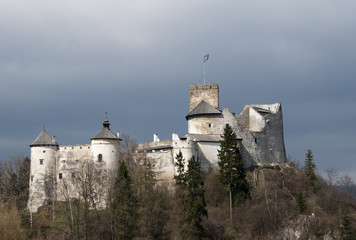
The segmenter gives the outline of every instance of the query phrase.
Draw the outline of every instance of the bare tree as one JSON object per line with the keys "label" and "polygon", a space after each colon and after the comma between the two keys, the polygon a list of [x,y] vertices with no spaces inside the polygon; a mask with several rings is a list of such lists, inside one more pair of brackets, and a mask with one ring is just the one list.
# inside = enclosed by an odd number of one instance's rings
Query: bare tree
{"label": "bare tree", "polygon": [[26,207],[27,202],[29,193],[30,167],[30,161],[27,157],[19,156],[15,157],[11,156],[8,160],[1,164],[0,171],[0,193],[4,200],[11,199],[15,199],[18,208],[22,209]]}
{"label": "bare tree", "polygon": [[338,174],[336,169],[332,168],[326,170],[327,176],[327,181],[329,186],[334,186],[334,185],[336,182],[338,178]]}
{"label": "bare tree", "polygon": [[340,186],[341,187],[350,193],[352,193],[352,187],[354,186],[354,182],[352,178],[352,177],[347,174],[344,174],[344,175],[340,177],[338,183]]}
{"label": "bare tree", "polygon": [[83,202],[81,210],[83,215],[84,226],[85,232],[85,239],[88,239],[89,228],[90,218],[90,208],[94,209],[97,217],[99,218],[98,209],[104,198],[105,188],[102,186],[105,186],[105,178],[103,175],[102,169],[99,169],[95,164],[95,163],[89,160],[90,161],[84,161],[80,167],[80,171],[77,172],[75,180],[73,182],[78,194],[78,198]]}
{"label": "bare tree", "polygon": [[[73,182],[69,179],[63,179],[59,182],[58,187],[58,194],[60,198],[60,200],[64,200],[64,205],[62,205],[64,208],[64,212],[67,217],[67,224],[70,230],[70,236],[72,236],[75,230],[75,224],[73,214],[74,200],[73,196],[75,195],[74,190],[74,186]],[[78,216],[77,219],[77,224],[79,224],[78,220]]]}
{"label": "bare tree", "polygon": [[121,149],[124,153],[129,152],[134,152],[136,150],[137,146],[137,141],[130,136],[130,135],[124,133],[119,137],[122,139],[121,144]]}

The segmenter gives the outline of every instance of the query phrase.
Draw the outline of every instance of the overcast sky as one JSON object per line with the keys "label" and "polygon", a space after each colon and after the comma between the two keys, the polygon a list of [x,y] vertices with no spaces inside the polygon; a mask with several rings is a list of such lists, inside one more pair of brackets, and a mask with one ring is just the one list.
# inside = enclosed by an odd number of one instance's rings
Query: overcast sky
{"label": "overcast sky", "polygon": [[308,148],[312,149],[320,174],[330,167],[349,174],[356,180],[356,93],[356,0],[335,1],[327,0],[275,0],[245,1],[181,0],[177,1],[161,0],[84,0],[1,0],[0,8],[0,159],[5,160],[11,155],[29,155],[29,146],[41,131],[44,125],[49,134],[56,135],[57,142],[62,145],[89,143],[91,137],[100,131],[106,111],[113,130],[128,134],[140,142],[152,139],[153,132],[157,132],[161,140],[170,139],[172,132],[177,132],[180,136],[188,132],[185,117],[189,110],[189,83],[202,83],[202,62],[204,54],[209,53],[211,57],[206,64],[207,82],[218,83],[220,88],[220,108],[227,107],[233,112],[240,113],[246,104],[265,104],[282,102],[284,122],[284,135],[287,153],[302,162]]}

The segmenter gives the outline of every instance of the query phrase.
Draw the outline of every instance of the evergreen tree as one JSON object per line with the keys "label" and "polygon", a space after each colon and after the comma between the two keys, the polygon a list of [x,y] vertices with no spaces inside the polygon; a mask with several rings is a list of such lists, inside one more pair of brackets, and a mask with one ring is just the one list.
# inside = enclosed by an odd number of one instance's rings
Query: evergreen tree
{"label": "evergreen tree", "polygon": [[306,202],[303,195],[301,191],[299,191],[297,195],[296,202],[297,206],[297,210],[298,214],[302,214],[305,213],[306,209]]}
{"label": "evergreen tree", "polygon": [[137,210],[138,216],[137,222],[139,233],[139,239],[166,239],[167,231],[167,220],[169,217],[169,212],[171,208],[170,203],[169,193],[165,187],[156,184],[157,182],[154,170],[154,164],[153,166],[149,163],[137,167],[135,171],[133,188],[135,189],[136,196],[138,200],[139,205]]}
{"label": "evergreen tree", "polygon": [[186,210],[185,201],[186,191],[185,193],[186,185],[184,168],[185,164],[185,160],[180,150],[179,152],[176,156],[176,163],[175,161],[176,172],[174,177],[176,186],[175,189],[174,200],[175,198],[174,204],[174,208],[173,221],[176,225],[173,231],[178,230],[177,234],[181,235],[181,238],[185,238],[182,236],[186,233],[186,229],[188,225],[187,222]]}
{"label": "evergreen tree", "polygon": [[131,187],[131,178],[128,170],[126,165],[124,161],[122,161],[119,166],[118,173],[115,180],[114,187],[114,192],[113,207],[114,216],[113,221],[114,233],[117,239],[133,239],[136,233],[136,220],[137,216],[136,211],[136,200],[133,194]]}
{"label": "evergreen tree", "polygon": [[175,181],[176,181],[176,185],[180,188],[184,189],[185,184],[184,173],[185,163],[185,159],[184,159],[181,151],[179,151],[179,152],[176,156],[176,160],[175,165],[176,169],[176,173],[174,177]]}
{"label": "evergreen tree", "polygon": [[204,229],[202,225],[202,217],[207,215],[206,204],[204,194],[205,193],[204,188],[204,183],[200,171],[200,164],[198,160],[197,161],[193,155],[188,162],[188,167],[187,171],[184,175],[186,183],[186,193],[185,200],[187,220],[188,220],[190,233],[189,235],[197,239],[201,239],[205,236]]}
{"label": "evergreen tree", "polygon": [[19,172],[18,181],[19,192],[18,203],[18,207],[19,209],[23,209],[26,208],[27,203],[29,194],[29,188],[30,170],[30,166],[31,162],[29,158],[27,157],[26,157],[22,160],[21,165]]}
{"label": "evergreen tree", "polygon": [[339,240],[354,240],[356,236],[355,235],[352,229],[351,225],[351,221],[346,208],[345,207],[341,209],[341,216],[339,230]]}
{"label": "evergreen tree", "polygon": [[306,153],[304,170],[306,175],[309,180],[310,185],[312,186],[313,190],[315,190],[317,185],[317,176],[315,172],[316,165],[315,164],[313,161],[313,157],[312,152],[309,148],[307,152],[308,153]]}
{"label": "evergreen tree", "polygon": [[226,124],[222,138],[220,141],[220,150],[218,150],[218,156],[219,160],[218,164],[220,169],[218,177],[221,183],[227,186],[229,192],[230,198],[230,216],[232,219],[232,206],[241,203],[250,198],[249,187],[248,183],[246,179],[246,173],[242,159],[237,144],[236,135],[230,125]]}
{"label": "evergreen tree", "polygon": [[176,155],[176,170],[177,174],[175,175],[176,187],[175,196],[176,202],[175,213],[175,217],[180,230],[180,234],[183,239],[201,239],[205,237],[205,232],[202,223],[202,218],[207,215],[206,205],[204,193],[204,183],[200,171],[200,162],[193,156],[189,159],[187,171],[184,171],[185,161],[181,152]]}

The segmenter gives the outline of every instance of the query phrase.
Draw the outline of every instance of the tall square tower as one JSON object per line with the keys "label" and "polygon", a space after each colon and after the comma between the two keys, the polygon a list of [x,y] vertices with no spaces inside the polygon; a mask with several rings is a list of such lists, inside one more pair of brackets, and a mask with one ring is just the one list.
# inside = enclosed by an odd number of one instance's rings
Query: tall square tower
{"label": "tall square tower", "polygon": [[219,88],[218,84],[191,84],[190,87],[190,107],[189,111],[191,112],[203,99],[205,101],[216,109],[219,110]]}

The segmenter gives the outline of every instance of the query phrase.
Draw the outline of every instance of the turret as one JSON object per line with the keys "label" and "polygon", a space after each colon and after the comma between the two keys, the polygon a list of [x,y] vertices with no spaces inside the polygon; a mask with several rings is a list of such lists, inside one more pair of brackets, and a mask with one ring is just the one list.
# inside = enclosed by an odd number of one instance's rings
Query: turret
{"label": "turret", "polygon": [[219,88],[217,84],[191,84],[190,87],[190,111],[186,118],[188,121],[188,134],[219,134],[216,129],[219,123],[219,121],[222,117],[221,112],[219,109]]}
{"label": "turret", "polygon": [[94,136],[91,140],[91,146],[93,159],[95,163],[106,165],[108,169],[116,169],[118,165],[120,154],[120,143],[121,139],[119,137],[119,131],[116,136],[110,129],[110,124],[106,116],[105,118],[102,130]]}
{"label": "turret", "polygon": [[31,165],[30,174],[29,193],[28,207],[29,211],[33,212],[37,212],[38,208],[45,205],[49,203],[53,196],[53,191],[54,183],[53,176],[54,176],[56,157],[58,149],[58,145],[55,140],[55,136],[51,137],[44,128],[39,135],[30,146],[31,148]]}

